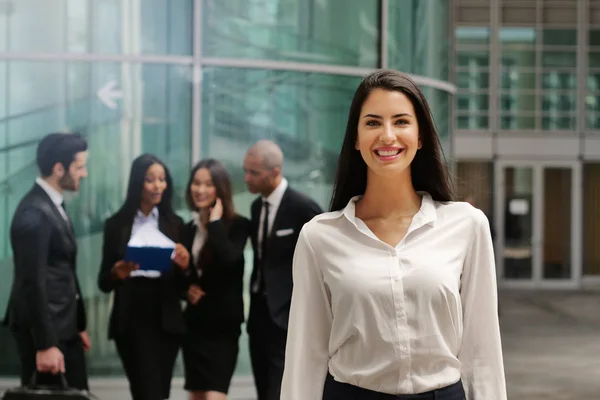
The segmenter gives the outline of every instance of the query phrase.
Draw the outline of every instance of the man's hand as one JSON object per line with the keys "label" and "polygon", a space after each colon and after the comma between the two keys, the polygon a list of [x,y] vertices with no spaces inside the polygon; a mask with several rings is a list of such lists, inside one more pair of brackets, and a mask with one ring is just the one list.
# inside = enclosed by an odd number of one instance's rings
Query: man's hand
{"label": "man's hand", "polygon": [[187,295],[189,302],[193,305],[197,304],[200,299],[205,295],[205,292],[197,285],[191,285],[188,290]]}
{"label": "man's hand", "polygon": [[92,346],[91,341],[86,331],[84,331],[79,333],[82,343],[84,351],[88,352],[91,347]]}
{"label": "man's hand", "polygon": [[123,260],[119,260],[121,261],[116,262],[111,271],[113,278],[119,280],[123,280],[129,277],[130,273],[135,270],[139,269],[138,265],[131,262],[126,262]]}
{"label": "man's hand", "polygon": [[56,347],[52,347],[45,350],[39,351],[36,354],[36,367],[39,372],[46,373],[57,374],[60,372],[64,373],[65,371],[64,357],[61,351]]}
{"label": "man's hand", "polygon": [[182,270],[186,270],[189,266],[190,259],[190,255],[186,248],[181,244],[177,243],[174,250],[175,252],[175,256],[173,260],[176,265]]}

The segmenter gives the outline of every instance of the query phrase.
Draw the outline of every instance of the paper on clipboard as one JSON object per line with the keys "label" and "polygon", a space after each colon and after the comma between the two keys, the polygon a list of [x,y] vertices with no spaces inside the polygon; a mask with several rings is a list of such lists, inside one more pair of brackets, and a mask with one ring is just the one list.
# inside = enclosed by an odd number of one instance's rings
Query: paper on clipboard
{"label": "paper on clipboard", "polygon": [[160,231],[150,225],[143,225],[131,238],[126,249],[125,260],[137,263],[142,271],[157,271],[164,272],[171,268],[174,253],[175,243]]}

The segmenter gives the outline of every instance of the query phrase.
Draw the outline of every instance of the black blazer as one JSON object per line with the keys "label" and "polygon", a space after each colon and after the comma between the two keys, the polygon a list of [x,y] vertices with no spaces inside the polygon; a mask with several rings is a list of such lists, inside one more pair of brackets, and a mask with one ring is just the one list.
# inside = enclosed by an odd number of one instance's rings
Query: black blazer
{"label": "black blazer", "polygon": [[[272,320],[282,329],[287,329],[293,284],[292,275],[292,265],[295,248],[301,228],[314,217],[323,212],[318,204],[307,196],[288,187],[283,196],[279,207],[268,239],[266,260],[263,266],[267,303]],[[255,281],[257,268],[259,267],[258,250],[258,237],[259,221],[262,205],[262,198],[258,197],[251,205],[252,243],[254,254],[254,267],[251,282]],[[252,313],[249,314],[248,329],[252,330]]]}
{"label": "black blazer", "polygon": [[39,185],[35,184],[20,202],[13,217],[10,233],[14,260],[14,279],[5,320],[13,331],[31,332],[36,350],[57,346],[59,341],[71,339],[86,329],[86,320],[84,306],[76,274],[77,243],[70,222],[65,221],[58,209],[47,194]]}
{"label": "black blazer", "polygon": [[[131,290],[134,283],[132,279],[118,280],[112,279],[111,270],[115,263],[124,258],[127,246],[131,236],[133,221],[122,217],[118,213],[106,220],[104,230],[103,253],[101,265],[98,277],[98,285],[101,291],[108,293],[115,290],[114,300],[109,325],[109,340],[130,332],[130,326],[131,317],[136,311],[134,304],[140,301],[134,297],[138,295]],[[160,283],[160,292],[155,295],[159,297],[162,328],[167,332],[173,334],[182,334],[185,330],[180,300],[180,296],[185,284],[183,273],[174,264],[170,271],[157,278]],[[176,243],[180,243],[181,241],[184,224],[182,219],[175,215],[170,218],[159,214],[159,230]]]}
{"label": "black blazer", "polygon": [[[188,283],[200,286],[206,294],[196,305],[188,304],[185,313],[187,326],[202,330],[206,326],[210,331],[229,332],[238,332],[244,320],[243,289],[244,267],[244,248],[250,233],[250,220],[236,215],[227,228],[222,220],[211,222],[207,225],[207,238],[205,245],[208,255],[204,264],[197,265],[203,273],[199,274],[195,264],[191,264]],[[184,244],[188,250],[192,254],[192,248],[197,229],[193,222],[189,222],[185,227]],[[192,259],[195,260],[198,255],[192,255]]]}

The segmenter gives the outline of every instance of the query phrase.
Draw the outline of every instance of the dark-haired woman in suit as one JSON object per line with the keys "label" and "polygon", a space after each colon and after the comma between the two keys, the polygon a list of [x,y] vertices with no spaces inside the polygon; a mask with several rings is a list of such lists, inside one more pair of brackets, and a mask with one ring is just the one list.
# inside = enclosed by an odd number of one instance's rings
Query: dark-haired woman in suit
{"label": "dark-haired woman in suit", "polygon": [[193,213],[193,220],[187,225],[184,244],[191,254],[192,262],[190,285],[187,293],[188,305],[185,312],[187,331],[183,346],[183,353],[185,369],[185,389],[190,392],[192,400],[226,400],[231,379],[235,369],[239,349],[238,342],[244,317],[243,298],[244,249],[250,230],[249,220],[236,214],[233,203],[230,178],[225,168],[219,161],[208,159],[200,162],[193,168],[186,190],[186,198]]}
{"label": "dark-haired woman in suit", "polygon": [[[103,258],[98,278],[99,288],[106,293],[114,291],[114,302],[109,324],[109,339],[113,339],[130,385],[133,400],[161,400],[169,398],[171,381],[174,365],[185,327],[180,301],[182,290],[186,288],[185,272],[189,266],[189,253],[180,242],[184,224],[181,218],[174,213],[171,203],[173,183],[167,167],[156,156],[145,154],[136,159],[132,164],[126,200],[120,210],[106,221],[104,229]],[[138,266],[123,260],[129,239],[140,229],[149,225],[156,228],[176,243],[173,265],[167,272],[141,271]]]}

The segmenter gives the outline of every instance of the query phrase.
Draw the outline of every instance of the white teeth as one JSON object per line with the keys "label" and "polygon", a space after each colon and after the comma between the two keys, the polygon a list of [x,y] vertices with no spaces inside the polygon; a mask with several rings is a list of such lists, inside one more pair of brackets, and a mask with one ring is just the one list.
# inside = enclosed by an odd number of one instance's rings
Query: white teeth
{"label": "white teeth", "polygon": [[377,154],[381,156],[386,157],[397,155],[399,152],[399,150],[386,151],[382,151],[381,150],[377,151]]}

